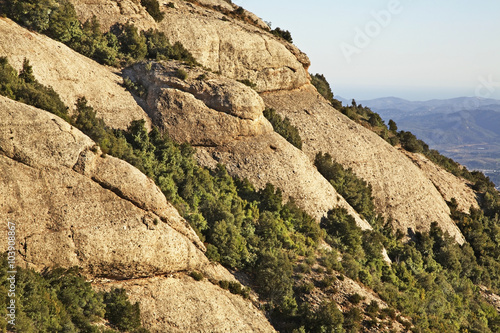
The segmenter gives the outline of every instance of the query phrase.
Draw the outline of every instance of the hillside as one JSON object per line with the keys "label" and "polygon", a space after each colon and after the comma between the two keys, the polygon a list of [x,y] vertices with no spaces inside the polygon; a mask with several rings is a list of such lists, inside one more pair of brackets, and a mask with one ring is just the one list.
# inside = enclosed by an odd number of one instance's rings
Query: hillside
{"label": "hillside", "polygon": [[[128,331],[113,322],[108,297],[118,291],[127,296],[142,327],[133,332],[296,332],[463,331],[494,332],[500,329],[500,315],[491,304],[500,290],[499,231],[500,196],[479,175],[476,182],[456,176],[423,155],[392,146],[369,128],[348,118],[324,99],[311,83],[308,57],[251,13],[225,0],[167,1],[103,0],[22,2],[16,7],[0,2],[8,18],[0,18],[0,219],[16,223],[16,264],[31,274],[40,274],[47,299],[60,298],[62,306],[56,317],[74,324],[74,332],[81,332],[83,316],[94,332]],[[79,267],[78,276],[108,305],[95,316],[88,315],[84,304],[70,305],[74,298],[52,289],[57,268]],[[19,298],[19,321],[36,331],[64,331],[64,327],[40,320],[37,309],[29,306],[37,299],[28,291]],[[8,302],[6,288],[0,288],[0,295]],[[46,15],[47,23],[32,18]],[[1,328],[13,328],[0,320]]]}

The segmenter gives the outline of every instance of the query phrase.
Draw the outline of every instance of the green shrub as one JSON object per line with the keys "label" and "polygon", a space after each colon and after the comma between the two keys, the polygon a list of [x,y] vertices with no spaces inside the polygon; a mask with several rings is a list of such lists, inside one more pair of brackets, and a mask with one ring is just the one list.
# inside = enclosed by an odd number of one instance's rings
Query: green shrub
{"label": "green shrub", "polygon": [[125,290],[116,288],[107,293],[104,294],[104,303],[106,307],[106,312],[105,317],[110,323],[121,331],[132,331],[141,327],[139,303],[131,304]]}
{"label": "green shrub", "polygon": [[[29,269],[16,267],[16,326],[8,325],[4,316],[0,320],[0,327],[4,330],[23,332],[101,332],[100,324],[106,316],[111,315],[111,310],[107,308],[104,299],[109,297],[110,293],[97,293],[79,272],[78,268],[46,270],[41,274]],[[0,259],[0,267],[5,268],[0,270],[0,300],[9,300],[6,285],[7,281],[7,257],[4,253]],[[133,328],[138,332],[148,332],[136,322],[134,326],[129,324],[128,328]],[[122,303],[126,304],[128,300],[126,294],[121,299]],[[127,317],[127,310],[119,317]],[[128,319],[120,319],[119,323],[124,323]]]}
{"label": "green shrub", "polygon": [[148,55],[147,40],[143,33],[139,33],[138,29],[132,24],[126,22],[121,28],[121,33],[117,36],[121,46],[121,52],[129,57],[128,61],[131,62],[137,60],[142,60]]}
{"label": "green shrub", "polygon": [[229,290],[229,287],[230,281],[224,280],[223,280],[219,281],[219,283],[220,287],[224,289]]}
{"label": "green shrub", "polygon": [[326,154],[318,153],[315,158],[315,162],[314,163],[318,170],[333,186],[340,195],[364,218],[369,219],[375,216],[375,207],[372,196],[372,188],[367,182],[355,175],[351,168],[346,169],[340,164],[334,161],[332,157],[327,152]]}
{"label": "green shrub", "polygon": [[342,104],[339,100],[335,99],[333,93],[329,84],[325,77],[321,74],[317,74],[313,75],[311,73],[311,82],[315,87],[320,94],[328,101],[332,104],[332,106],[338,110],[342,110]]}
{"label": "green shrub", "polygon": [[289,42],[289,43],[293,43],[293,40],[291,34],[288,30],[282,30],[282,29],[278,27],[270,31],[272,34],[285,40]]}
{"label": "green shrub", "polygon": [[233,294],[240,295],[242,294],[244,289],[241,284],[235,281],[230,281],[229,284],[228,288],[231,293]]}
{"label": "green shrub", "polygon": [[367,306],[365,311],[367,315],[371,317],[371,318],[375,318],[379,312],[379,303],[374,300],[372,300]]}
{"label": "green shrub", "polygon": [[275,131],[286,139],[286,140],[299,149],[302,149],[302,140],[299,133],[298,129],[291,124],[290,120],[286,116],[284,119],[273,109],[264,109],[264,115],[270,122],[272,124]]}
{"label": "green shrub", "polygon": [[314,332],[342,332],[343,322],[344,324],[344,318],[341,311],[338,309],[337,305],[333,302],[323,301],[325,302],[321,303],[317,311],[312,318],[310,325],[314,327]]}
{"label": "green shrub", "polygon": [[129,77],[124,77],[123,80],[123,86],[132,93],[137,96],[142,97],[146,97],[147,95],[146,89],[145,89],[143,85],[132,82]]}
{"label": "green shrub", "polygon": [[311,273],[311,266],[306,263],[301,263],[297,266],[297,270],[298,272],[308,274],[306,273]]}
{"label": "green shrub", "polygon": [[204,278],[204,277],[203,273],[195,271],[190,272],[189,274],[194,280],[199,281],[203,280]]}
{"label": "green shrub", "polygon": [[[129,23],[113,27],[111,32],[102,33],[100,25],[95,16],[84,23],[79,22],[74,6],[67,0],[44,0],[40,1],[28,0],[16,0],[2,3],[2,8],[7,16],[20,24],[64,43],[76,51],[105,65],[116,66],[134,62],[148,57],[161,60],[172,59],[184,61],[191,65],[197,65],[196,61],[189,51],[184,48],[180,42],[171,45],[163,33],[151,29],[145,32],[139,32],[136,27]],[[157,0],[141,0],[142,4],[157,21],[163,19]]]}
{"label": "green shrub", "polygon": [[346,331],[347,332],[352,333],[361,331],[361,325],[362,319],[363,317],[360,309],[356,307],[354,307],[347,311],[344,315],[344,321],[343,326]]}
{"label": "green shrub", "polygon": [[[161,12],[159,4],[157,0],[141,0],[141,5],[145,7],[147,12],[153,17],[156,22],[160,22],[162,21],[164,17],[164,13]],[[169,3],[169,5],[172,4],[173,3]]]}
{"label": "green shrub", "polygon": [[181,79],[182,80],[186,80],[188,76],[188,73],[183,69],[179,68],[176,73],[177,77]]}
{"label": "green shrub", "polygon": [[15,100],[50,112],[66,120],[70,120],[67,114],[67,108],[61,100],[58,95],[51,87],[47,87],[41,84],[35,79],[31,65],[29,64],[29,60],[25,59],[23,63],[23,68],[18,76],[16,71],[8,62],[7,57],[0,57],[0,95],[2,95]]}
{"label": "green shrub", "polygon": [[314,290],[315,287],[313,282],[304,282],[303,284],[298,287],[300,288],[298,288],[301,293],[303,293],[307,294]]}
{"label": "green shrub", "polygon": [[239,82],[244,84],[254,89],[256,88],[256,84],[247,79],[242,79],[244,80],[238,80]]}

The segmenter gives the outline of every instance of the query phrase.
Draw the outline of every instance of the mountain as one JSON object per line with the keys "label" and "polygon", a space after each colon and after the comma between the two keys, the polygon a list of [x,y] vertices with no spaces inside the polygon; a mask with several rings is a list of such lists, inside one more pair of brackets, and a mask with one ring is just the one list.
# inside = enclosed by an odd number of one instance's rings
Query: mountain
{"label": "mountain", "polygon": [[465,110],[466,111],[481,109],[489,109],[500,110],[500,100],[490,99],[475,97],[462,97],[450,99],[437,99],[426,101],[409,101],[404,99],[393,97],[385,97],[376,99],[359,101],[359,102],[375,111],[385,118],[398,117],[402,113],[406,115],[424,115],[430,113],[441,113],[446,114]]}
{"label": "mountain", "polygon": [[[0,220],[15,223],[14,251],[5,241],[0,249],[15,254],[19,268],[18,331],[253,332],[397,331],[454,330],[494,332],[500,327],[500,317],[493,301],[500,290],[497,235],[499,197],[478,174],[466,179],[450,172],[447,165],[392,145],[367,125],[357,123],[333,107],[311,83],[308,56],[287,40],[284,30],[272,30],[253,14],[225,0],[155,1],[115,0],[19,1],[15,4],[0,2],[6,17],[0,17]],[[74,270],[98,295],[94,301],[77,301],[71,284],[61,289],[52,275]],[[136,327],[121,327],[110,313],[118,306],[121,319],[130,317],[126,305],[134,309]],[[109,298],[119,288],[129,299],[113,303]],[[474,124],[486,128],[494,113]],[[482,137],[491,137],[496,129],[491,125]],[[8,300],[7,288],[0,288],[0,298]],[[7,273],[2,269],[0,282],[7,284]],[[1,316],[0,327],[12,329]],[[13,233],[7,222],[1,230]],[[49,312],[51,321],[39,318]]]}
{"label": "mountain", "polygon": [[434,100],[423,102],[412,102],[390,97],[361,102],[381,115],[386,121],[393,119],[397,124],[400,130],[410,131],[427,143],[433,148],[450,157],[471,169],[489,170],[489,174],[499,187],[500,183],[495,171],[500,169],[500,101],[491,99],[471,98],[464,97],[446,100]]}

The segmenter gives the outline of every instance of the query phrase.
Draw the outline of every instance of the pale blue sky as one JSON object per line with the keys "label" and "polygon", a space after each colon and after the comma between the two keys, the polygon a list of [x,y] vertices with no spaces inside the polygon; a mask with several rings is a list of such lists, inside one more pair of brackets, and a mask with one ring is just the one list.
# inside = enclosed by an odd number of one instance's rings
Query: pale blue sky
{"label": "pale blue sky", "polygon": [[346,98],[367,99],[389,96],[394,96],[414,100],[423,100],[464,96],[476,96],[500,99],[500,1],[496,0],[359,0],[355,1],[323,0],[309,1],[287,0],[232,0],[237,4],[253,12],[264,20],[272,22],[272,28],[279,27],[290,31],[296,45],[310,57],[312,64],[309,72],[325,74],[335,94]]}

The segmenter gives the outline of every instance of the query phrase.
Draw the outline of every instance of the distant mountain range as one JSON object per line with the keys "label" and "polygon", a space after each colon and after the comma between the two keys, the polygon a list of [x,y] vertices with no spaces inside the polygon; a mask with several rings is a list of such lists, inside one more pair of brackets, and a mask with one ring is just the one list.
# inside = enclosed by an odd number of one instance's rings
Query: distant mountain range
{"label": "distant mountain range", "polygon": [[[397,123],[399,130],[410,131],[423,140],[432,148],[437,150],[471,169],[483,170],[500,187],[500,100],[471,97],[463,97],[444,100],[410,101],[393,97],[387,97],[370,100],[357,101],[358,105],[368,106],[382,117],[387,122],[391,119]],[[342,103],[347,104],[352,103],[344,99]]]}

